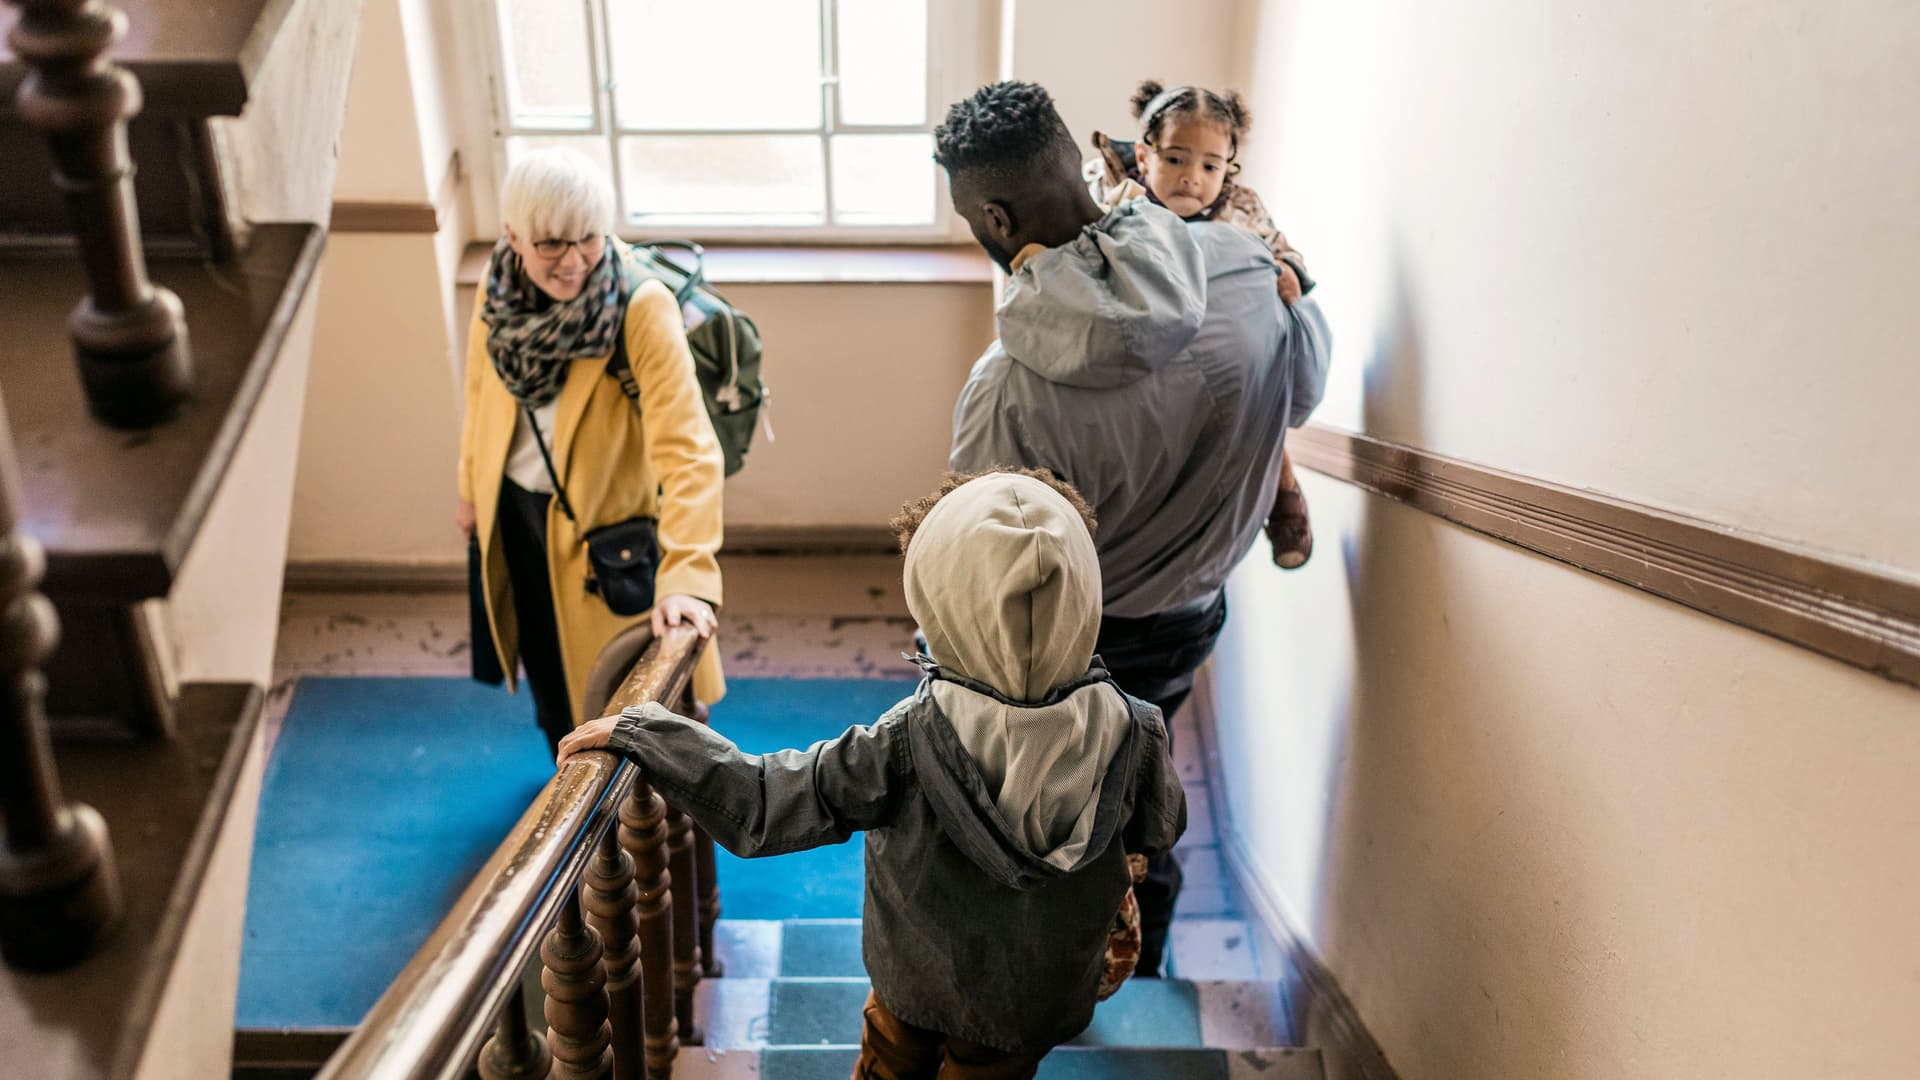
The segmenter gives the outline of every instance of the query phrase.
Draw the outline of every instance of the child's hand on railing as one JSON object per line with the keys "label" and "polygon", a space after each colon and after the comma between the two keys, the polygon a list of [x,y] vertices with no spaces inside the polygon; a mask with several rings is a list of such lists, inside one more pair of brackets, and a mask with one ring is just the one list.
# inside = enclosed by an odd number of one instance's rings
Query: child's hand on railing
{"label": "child's hand on railing", "polygon": [[607,747],[616,724],[621,718],[618,713],[591,721],[577,727],[560,741],[556,757],[556,768],[564,766],[573,755],[585,751]]}

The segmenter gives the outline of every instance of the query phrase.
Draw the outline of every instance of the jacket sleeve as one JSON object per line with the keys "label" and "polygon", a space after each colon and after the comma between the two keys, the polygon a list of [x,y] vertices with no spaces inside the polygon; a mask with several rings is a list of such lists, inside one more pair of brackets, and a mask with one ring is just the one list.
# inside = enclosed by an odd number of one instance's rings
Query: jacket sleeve
{"label": "jacket sleeve", "polygon": [[1281,347],[1289,353],[1292,387],[1288,425],[1293,428],[1303,425],[1324,397],[1332,347],[1330,329],[1314,298],[1304,296],[1291,307],[1283,306],[1281,318],[1287,324]]}
{"label": "jacket sleeve", "polygon": [[488,327],[481,317],[486,298],[486,282],[477,291],[476,301],[469,328],[464,384],[463,415],[460,439],[457,484],[458,498],[470,502],[474,500],[473,458],[474,454],[474,432],[483,376],[490,363],[486,347]]}
{"label": "jacket sleeve", "polygon": [[853,832],[887,825],[897,812],[911,769],[906,741],[894,714],[871,726],[850,728],[838,738],[801,750],[786,750],[764,755],[745,754],[712,728],[678,716],[654,703],[624,709],[610,739],[610,748],[627,756],[670,803],[691,815],[725,848],[739,857],[770,856],[845,841]]}
{"label": "jacket sleeve", "polygon": [[1187,811],[1183,788],[1170,755],[1170,745],[1157,711],[1151,722],[1141,725],[1141,732],[1148,742],[1142,755],[1140,770],[1136,778],[1133,812],[1123,830],[1123,843],[1126,853],[1152,856],[1171,849],[1186,829]]}
{"label": "jacket sleeve", "polygon": [[1021,434],[1015,412],[1001,404],[1003,381],[986,371],[995,354],[991,352],[980,362],[962,390],[954,410],[953,437],[948,466],[951,471],[963,473],[980,472],[1003,466],[1023,467],[1046,463],[1032,461],[1032,451]]}
{"label": "jacket sleeve", "polygon": [[659,539],[662,557],[655,579],[658,596],[681,594],[701,598],[717,606],[724,600],[717,554],[722,542],[724,459],[705,407],[679,309],[665,286],[650,280],[636,291],[628,309],[625,325],[632,368],[639,387],[646,450],[660,484]]}

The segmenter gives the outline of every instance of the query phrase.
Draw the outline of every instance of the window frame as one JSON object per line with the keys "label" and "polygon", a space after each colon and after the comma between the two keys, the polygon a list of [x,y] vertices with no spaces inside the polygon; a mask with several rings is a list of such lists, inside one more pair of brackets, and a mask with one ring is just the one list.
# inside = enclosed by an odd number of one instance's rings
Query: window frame
{"label": "window frame", "polygon": [[[509,164],[508,140],[520,137],[574,137],[603,139],[611,162],[619,221],[615,233],[629,242],[673,238],[725,244],[876,245],[965,243],[971,239],[964,222],[952,213],[944,169],[934,168],[934,221],[924,226],[820,224],[719,225],[634,223],[628,220],[621,171],[619,140],[624,136],[671,135],[805,135],[821,140],[827,214],[833,213],[832,138],[835,134],[925,134],[937,125],[947,106],[982,84],[982,6],[967,0],[927,0],[927,124],[843,126],[832,74],[822,78],[823,122],[821,128],[796,130],[648,129],[619,127],[614,81],[605,75],[611,63],[607,5],[620,0],[555,0],[582,5],[586,15],[593,113],[590,128],[514,128],[509,122],[507,55],[502,30],[502,0],[480,0],[481,18],[461,20],[462,68],[468,72],[466,139],[470,159],[482,165],[472,172],[475,225],[485,235],[501,232],[498,191]],[[836,69],[838,0],[812,0],[822,11],[822,67]]]}

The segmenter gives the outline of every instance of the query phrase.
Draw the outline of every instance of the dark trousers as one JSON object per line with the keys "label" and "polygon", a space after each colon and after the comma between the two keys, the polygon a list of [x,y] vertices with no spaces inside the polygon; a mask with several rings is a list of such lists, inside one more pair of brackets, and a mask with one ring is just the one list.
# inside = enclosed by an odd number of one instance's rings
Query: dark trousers
{"label": "dark trousers", "polygon": [[551,494],[530,492],[503,476],[497,516],[499,535],[508,569],[512,595],[511,601],[518,629],[520,661],[525,671],[525,684],[534,701],[536,719],[553,751],[573,726],[573,714],[559,642],[546,543],[546,523]]}
{"label": "dark trousers", "polygon": [[[1172,748],[1172,718],[1191,693],[1196,669],[1209,657],[1227,617],[1224,591],[1208,606],[1193,612],[1160,614],[1135,618],[1102,618],[1096,650],[1118,686],[1129,694],[1159,706]],[[1133,887],[1141,916],[1142,943],[1136,975],[1160,975],[1168,933],[1182,881],[1181,866],[1170,851],[1149,859],[1147,878]]]}

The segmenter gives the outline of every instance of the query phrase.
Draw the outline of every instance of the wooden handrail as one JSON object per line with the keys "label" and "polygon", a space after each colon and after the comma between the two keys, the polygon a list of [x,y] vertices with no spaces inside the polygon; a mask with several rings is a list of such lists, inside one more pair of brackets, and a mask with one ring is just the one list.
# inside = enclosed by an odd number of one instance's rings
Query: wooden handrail
{"label": "wooden handrail", "polygon": [[[326,1080],[404,1080],[457,1077],[467,1073],[499,1010],[517,1005],[520,974],[540,944],[545,931],[576,901],[581,880],[602,837],[620,821],[622,805],[644,784],[632,766],[609,752],[591,752],[575,756],[550,780],[432,934],[319,1075]],[[683,627],[650,644],[609,704],[609,712],[648,701],[677,703],[685,694],[704,641]]]}

